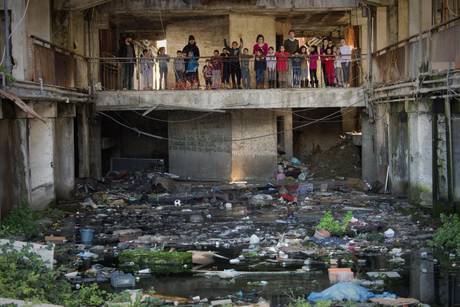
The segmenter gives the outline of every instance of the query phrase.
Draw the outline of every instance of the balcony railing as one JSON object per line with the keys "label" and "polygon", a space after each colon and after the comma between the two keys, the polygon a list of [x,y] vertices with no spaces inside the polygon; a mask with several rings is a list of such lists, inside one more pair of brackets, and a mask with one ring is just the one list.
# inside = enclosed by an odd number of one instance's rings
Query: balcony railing
{"label": "balcony railing", "polygon": [[70,88],[83,89],[87,90],[89,86],[88,74],[88,63],[87,58],[83,56],[55,45],[47,41],[34,36],[31,37],[33,49],[33,62],[34,60],[32,81],[40,82],[40,83],[48,85],[60,86]]}
{"label": "balcony railing", "polygon": [[373,81],[380,83],[390,83],[416,79],[420,74],[438,70],[440,71],[455,67],[448,67],[453,63],[460,61],[460,50],[458,49],[460,33],[460,16],[447,22],[434,27],[428,30],[412,36],[379,50],[373,54],[373,68],[374,66]]}
{"label": "balcony railing", "polygon": [[[349,63],[347,79],[343,68],[337,64],[332,69],[324,70],[325,57],[318,59],[315,80],[314,75],[315,70],[311,68],[311,61],[310,57],[292,56],[287,59],[285,69],[269,69],[270,60],[266,58],[266,66],[265,70],[257,72],[255,66],[255,60],[253,56],[248,56],[244,58],[220,57],[217,61],[220,65],[220,70],[214,69],[216,62],[214,57],[202,57],[195,59],[197,67],[195,73],[186,70],[191,59],[184,57],[180,58],[151,56],[133,58],[109,57],[89,58],[89,64],[93,67],[98,67],[98,77],[99,83],[95,86],[97,90],[175,90],[202,89],[237,89],[300,88],[312,88],[360,86],[362,78],[360,58],[354,56]],[[204,68],[210,64],[208,74]],[[334,62],[335,57],[327,57]]]}

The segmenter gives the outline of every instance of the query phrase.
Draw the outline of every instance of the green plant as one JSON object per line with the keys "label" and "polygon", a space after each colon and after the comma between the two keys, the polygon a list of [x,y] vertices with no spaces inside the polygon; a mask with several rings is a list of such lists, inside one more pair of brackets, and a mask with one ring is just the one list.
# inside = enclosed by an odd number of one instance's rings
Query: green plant
{"label": "green plant", "polygon": [[442,224],[436,231],[433,237],[433,245],[440,248],[451,251],[456,251],[456,253],[460,255],[460,220],[459,215],[455,214],[448,216],[441,213],[441,220]]}
{"label": "green plant", "polygon": [[328,301],[319,301],[315,303],[315,307],[330,307],[332,306],[332,302],[327,300]]}
{"label": "green plant", "polygon": [[353,216],[351,211],[348,211],[343,218],[342,222],[335,220],[330,210],[325,213],[316,227],[316,229],[323,229],[328,231],[333,235],[343,235],[347,230],[350,222]]}
{"label": "green plant", "polygon": [[311,307],[311,304],[305,299],[301,297],[297,297],[290,302],[288,306],[291,307]]}
{"label": "green plant", "polygon": [[22,202],[19,207],[13,209],[0,225],[0,237],[22,236],[26,238],[26,239],[32,237],[36,233],[38,229],[38,225],[36,221],[36,216],[29,206],[26,202]]}
{"label": "green plant", "polygon": [[6,81],[9,83],[15,82],[15,79],[11,73],[7,71],[5,67],[2,65],[0,65],[0,74],[4,74],[6,78]]}
{"label": "green plant", "polygon": [[79,290],[73,291],[71,286],[67,281],[63,279],[58,270],[54,271],[49,269],[38,255],[32,252],[30,246],[26,246],[21,250],[15,250],[11,244],[6,244],[1,246],[0,259],[0,297],[25,300],[35,302],[50,303],[73,307],[82,306],[99,306],[111,296],[105,292],[99,289],[97,285],[85,286]]}

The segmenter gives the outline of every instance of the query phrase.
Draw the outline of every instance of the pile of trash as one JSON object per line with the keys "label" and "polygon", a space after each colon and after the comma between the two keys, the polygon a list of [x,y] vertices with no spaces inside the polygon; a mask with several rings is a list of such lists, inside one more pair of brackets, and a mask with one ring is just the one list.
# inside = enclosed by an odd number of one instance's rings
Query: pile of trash
{"label": "pile of trash", "polygon": [[[369,257],[387,258],[388,267],[381,272],[390,272],[391,279],[402,270],[412,250],[423,247],[425,241],[432,236],[433,228],[414,220],[407,214],[412,208],[406,201],[387,195],[367,195],[365,182],[354,179],[316,181],[311,178],[308,168],[296,159],[281,163],[276,175],[277,181],[265,185],[245,183],[232,184],[192,183],[178,180],[174,175],[165,173],[111,173],[102,181],[83,181],[78,184],[77,196],[80,200],[66,216],[52,225],[45,234],[48,241],[58,246],[55,258],[58,264],[65,265],[67,279],[77,287],[89,283],[106,283],[117,289],[144,287],[152,277],[166,276],[214,278],[222,280],[241,280],[258,273],[268,277],[286,274],[308,276],[314,272],[327,275],[330,282],[355,282],[376,292],[372,298],[381,298],[386,282],[380,275],[356,276],[357,271],[364,272],[369,265]],[[190,296],[184,300],[188,302],[209,303],[213,300],[253,303],[265,299],[263,289],[269,289],[271,282],[261,278],[245,282],[245,287],[258,290],[250,295],[246,292],[202,297]],[[336,299],[327,293],[309,295],[313,302],[317,298]],[[362,290],[356,290],[360,299]],[[366,293],[366,301],[372,297]]]}

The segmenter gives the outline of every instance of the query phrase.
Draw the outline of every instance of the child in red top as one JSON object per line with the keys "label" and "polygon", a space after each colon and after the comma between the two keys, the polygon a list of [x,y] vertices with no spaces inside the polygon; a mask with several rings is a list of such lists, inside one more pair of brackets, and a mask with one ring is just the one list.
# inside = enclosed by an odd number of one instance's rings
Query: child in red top
{"label": "child in red top", "polygon": [[276,59],[277,61],[276,65],[278,73],[278,78],[280,86],[280,88],[285,88],[287,84],[286,82],[287,80],[288,67],[289,53],[285,51],[285,47],[283,45],[281,46],[280,47],[280,51],[275,53]]}
{"label": "child in red top", "polygon": [[329,86],[334,86],[335,80],[335,69],[334,67],[335,57],[332,53],[332,48],[327,48],[325,54],[321,56],[323,63],[324,61],[325,66],[326,78],[327,78],[326,83]]}

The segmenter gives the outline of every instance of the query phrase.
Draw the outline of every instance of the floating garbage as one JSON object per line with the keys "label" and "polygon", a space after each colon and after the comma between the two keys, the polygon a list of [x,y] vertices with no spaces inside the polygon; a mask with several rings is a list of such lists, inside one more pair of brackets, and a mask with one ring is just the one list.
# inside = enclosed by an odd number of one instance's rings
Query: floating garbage
{"label": "floating garbage", "polygon": [[92,245],[93,238],[94,234],[94,230],[89,228],[84,228],[80,229],[81,242],[85,245],[89,246]]}
{"label": "floating garbage", "polygon": [[135,285],[135,279],[133,275],[129,273],[125,274],[125,273],[118,271],[116,271],[111,274],[110,280],[112,287],[117,288],[127,288],[134,287]]}
{"label": "floating garbage", "polygon": [[394,237],[395,235],[395,231],[392,229],[390,228],[384,232],[384,234],[385,238],[389,239]]}
{"label": "floating garbage", "polygon": [[249,243],[252,245],[258,245],[260,243],[260,239],[257,235],[253,234],[254,235],[251,235]]}

